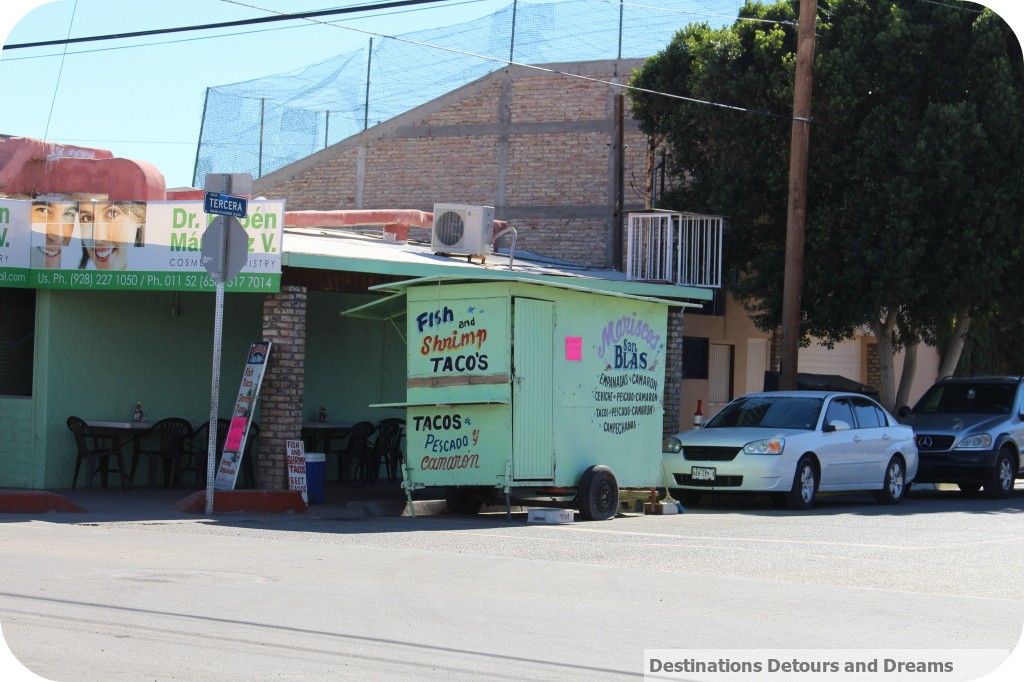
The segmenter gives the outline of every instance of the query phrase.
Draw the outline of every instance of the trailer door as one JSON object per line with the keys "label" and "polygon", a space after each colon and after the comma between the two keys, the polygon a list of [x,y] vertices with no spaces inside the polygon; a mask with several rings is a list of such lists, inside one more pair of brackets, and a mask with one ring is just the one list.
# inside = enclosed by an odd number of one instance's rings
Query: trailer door
{"label": "trailer door", "polygon": [[553,427],[553,364],[554,302],[519,297],[514,299],[513,326],[513,449],[513,478],[518,481],[527,480],[554,480]]}

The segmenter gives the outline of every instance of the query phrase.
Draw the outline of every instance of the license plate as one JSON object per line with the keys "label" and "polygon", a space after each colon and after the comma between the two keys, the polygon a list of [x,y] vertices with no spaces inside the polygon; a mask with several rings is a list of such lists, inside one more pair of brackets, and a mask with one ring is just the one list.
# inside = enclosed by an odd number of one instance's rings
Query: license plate
{"label": "license plate", "polygon": [[691,467],[691,480],[701,480],[714,481],[716,478],[716,469],[711,467]]}

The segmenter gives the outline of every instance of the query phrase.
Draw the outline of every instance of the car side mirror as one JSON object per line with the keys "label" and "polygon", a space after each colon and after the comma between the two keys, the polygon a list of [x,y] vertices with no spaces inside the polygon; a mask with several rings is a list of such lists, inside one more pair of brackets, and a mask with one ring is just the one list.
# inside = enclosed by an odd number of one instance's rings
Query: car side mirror
{"label": "car side mirror", "polygon": [[840,420],[834,420],[823,426],[823,432],[828,433],[837,431],[848,430],[851,428],[849,424],[844,421]]}
{"label": "car side mirror", "polygon": [[910,406],[904,405],[898,409],[897,415],[900,419],[904,419],[910,414],[911,410]]}

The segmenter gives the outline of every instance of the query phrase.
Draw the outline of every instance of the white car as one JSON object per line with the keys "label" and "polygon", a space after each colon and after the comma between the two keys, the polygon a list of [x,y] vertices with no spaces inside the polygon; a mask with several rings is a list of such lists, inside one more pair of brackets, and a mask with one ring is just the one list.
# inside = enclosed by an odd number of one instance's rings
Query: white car
{"label": "white car", "polygon": [[862,394],[820,391],[787,391],[746,394],[732,401],[701,427],[667,438],[663,444],[663,465],[669,490],[685,504],[696,504],[702,492],[728,492],[769,493],[779,502],[796,509],[811,508],[818,492],[849,491],[874,491],[879,503],[899,504],[912,484],[918,470],[918,452],[912,428],[901,424],[877,402]]}

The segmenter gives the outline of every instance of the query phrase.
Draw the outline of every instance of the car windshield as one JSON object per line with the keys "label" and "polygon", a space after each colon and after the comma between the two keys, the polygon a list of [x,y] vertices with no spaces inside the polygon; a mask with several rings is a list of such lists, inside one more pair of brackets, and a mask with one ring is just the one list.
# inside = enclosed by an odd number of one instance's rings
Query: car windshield
{"label": "car windshield", "polygon": [[919,413],[966,413],[989,414],[1010,414],[1017,385],[1008,383],[966,383],[935,384],[918,402],[913,411]]}
{"label": "car windshield", "polygon": [[704,428],[752,427],[809,430],[815,429],[823,402],[822,398],[782,396],[753,396],[739,398],[726,406],[706,424]]}

